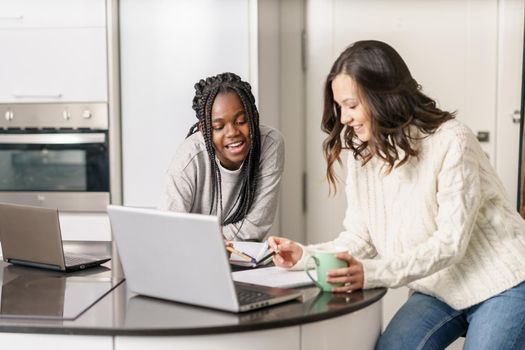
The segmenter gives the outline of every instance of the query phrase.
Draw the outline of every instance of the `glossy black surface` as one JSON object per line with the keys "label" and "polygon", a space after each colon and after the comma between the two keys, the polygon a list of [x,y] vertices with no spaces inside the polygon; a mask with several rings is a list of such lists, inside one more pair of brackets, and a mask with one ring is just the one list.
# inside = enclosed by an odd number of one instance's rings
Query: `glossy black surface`
{"label": "glossy black surface", "polygon": [[[0,318],[55,319],[59,320],[66,319],[73,320],[123,281],[123,278],[112,276],[109,266],[102,266],[75,273],[69,273],[7,264],[3,264],[0,270]],[[84,248],[72,242],[64,247],[70,251],[82,251],[98,255],[111,255],[106,250],[110,244],[97,244],[101,251],[96,251],[97,243],[83,244]]]}
{"label": "glossy black surface", "polygon": [[[317,288],[306,288],[304,301],[294,301],[279,305],[245,313],[237,314],[203,308],[135,295],[128,293],[124,281],[74,320],[62,319],[22,318],[0,318],[0,332],[16,332],[64,334],[115,335],[187,335],[210,334],[250,331],[298,325],[332,318],[359,310],[381,299],[386,292],[385,288],[344,294],[318,293]],[[121,280],[121,276],[112,276],[111,261],[99,268],[67,274],[68,278],[89,282],[95,280],[117,284]],[[57,302],[52,306],[47,304],[42,297],[38,297],[26,311],[29,315],[47,308],[49,313],[60,313],[64,306]],[[48,275],[41,283],[43,288],[52,279],[54,274],[62,275],[62,273],[31,269],[30,275]],[[97,250],[96,242],[76,246],[77,251]],[[46,297],[60,301],[59,293],[52,292]],[[8,264],[1,264],[4,274],[14,268]],[[57,287],[51,286],[51,290],[61,290],[60,281]],[[65,292],[64,304],[68,303],[68,296]],[[6,308],[14,307],[7,302]],[[104,249],[109,250],[107,243]]]}

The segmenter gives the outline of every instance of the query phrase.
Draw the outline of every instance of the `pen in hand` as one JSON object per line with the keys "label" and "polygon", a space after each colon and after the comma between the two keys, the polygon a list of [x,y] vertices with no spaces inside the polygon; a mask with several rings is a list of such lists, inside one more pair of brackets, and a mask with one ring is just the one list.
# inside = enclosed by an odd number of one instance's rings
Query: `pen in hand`
{"label": "pen in hand", "polygon": [[274,250],[271,251],[259,260],[259,264],[264,264],[267,260],[271,258],[276,254],[279,253]]}
{"label": "pen in hand", "polygon": [[230,246],[227,246],[226,249],[227,250],[231,253],[235,254],[246,260],[251,262],[251,263],[255,264],[257,263],[256,259],[243,252],[240,251]]}

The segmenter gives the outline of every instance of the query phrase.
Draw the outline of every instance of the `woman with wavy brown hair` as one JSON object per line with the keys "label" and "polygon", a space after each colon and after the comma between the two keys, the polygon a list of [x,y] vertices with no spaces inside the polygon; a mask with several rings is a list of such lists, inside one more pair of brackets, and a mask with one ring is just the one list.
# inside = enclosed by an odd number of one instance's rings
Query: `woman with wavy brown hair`
{"label": "woman with wavy brown hair", "polygon": [[435,101],[424,94],[400,55],[388,44],[378,41],[359,41],[350,46],[337,58],[326,80],[322,129],[328,135],[323,144],[327,165],[327,177],[332,188],[336,190],[337,180],[332,169],[344,149],[348,151],[346,187],[347,207],[343,232],[333,241],[307,247],[280,237],[269,237],[270,244],[278,253],[274,258],[275,265],[302,269],[304,257],[317,248],[333,245],[345,245],[349,252],[337,254],[338,258],[347,262],[348,267],[333,270],[328,274],[327,282],[340,284],[332,288],[333,292],[348,292],[364,288],[408,286],[413,293],[396,314],[377,343],[377,349],[443,349],[460,336],[466,335],[465,349],[525,349],[525,223],[510,202],[498,177],[471,130],[456,119],[454,114],[438,108]]}

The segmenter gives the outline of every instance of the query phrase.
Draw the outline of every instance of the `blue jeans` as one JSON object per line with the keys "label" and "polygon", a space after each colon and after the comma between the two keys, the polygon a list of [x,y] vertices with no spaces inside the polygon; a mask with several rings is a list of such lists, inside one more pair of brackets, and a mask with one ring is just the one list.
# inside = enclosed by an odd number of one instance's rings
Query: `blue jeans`
{"label": "blue jeans", "polygon": [[436,298],[416,292],[409,299],[397,312],[379,339],[376,345],[376,350],[391,349],[401,349],[406,350],[419,349],[444,349],[459,337],[465,336],[464,349],[469,350],[495,349],[502,350],[525,349],[525,282],[522,283],[485,301],[463,310],[456,310]]}

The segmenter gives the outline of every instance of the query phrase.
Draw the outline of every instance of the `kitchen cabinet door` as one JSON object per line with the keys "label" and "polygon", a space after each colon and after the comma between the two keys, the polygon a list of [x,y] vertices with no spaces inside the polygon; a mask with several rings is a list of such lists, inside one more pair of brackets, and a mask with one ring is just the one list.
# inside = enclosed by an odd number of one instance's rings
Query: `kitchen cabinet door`
{"label": "kitchen cabinet door", "polygon": [[113,341],[111,336],[90,336],[78,335],[56,334],[41,334],[19,333],[8,333],[2,332],[0,335],[0,343],[4,349],[31,350],[37,349],[40,350],[61,350],[65,349],[86,350],[90,350],[94,349],[101,350],[113,350]]}
{"label": "kitchen cabinet door", "polygon": [[105,0],[0,0],[0,28],[12,28],[25,29],[29,28],[88,27],[105,27],[106,20],[105,15]]}
{"label": "kitchen cabinet door", "polygon": [[99,27],[91,28],[50,28],[8,29],[0,30],[0,75],[2,79],[0,86],[0,103],[71,102],[107,102],[107,70],[106,47],[106,29]]}

